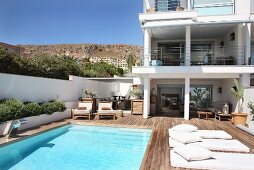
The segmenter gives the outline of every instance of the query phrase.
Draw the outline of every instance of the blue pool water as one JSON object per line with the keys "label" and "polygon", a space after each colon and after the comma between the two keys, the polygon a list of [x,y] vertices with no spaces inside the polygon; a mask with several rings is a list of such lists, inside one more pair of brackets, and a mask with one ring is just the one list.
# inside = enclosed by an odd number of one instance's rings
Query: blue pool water
{"label": "blue pool water", "polygon": [[120,170],[129,169],[139,169],[151,134],[151,130],[143,129],[138,129],[116,128],[92,126],[69,125],[26,139],[0,148],[0,170],[10,169],[17,170],[36,170],[79,169],[85,170],[86,169],[116,169]]}

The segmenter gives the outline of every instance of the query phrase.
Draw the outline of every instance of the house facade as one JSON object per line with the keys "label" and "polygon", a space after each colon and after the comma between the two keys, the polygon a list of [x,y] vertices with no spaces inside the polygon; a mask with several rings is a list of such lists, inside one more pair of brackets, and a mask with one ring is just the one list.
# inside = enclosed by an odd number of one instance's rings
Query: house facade
{"label": "house facade", "polygon": [[231,112],[236,109],[236,102],[230,90],[234,86],[233,82],[234,78],[238,78],[245,87],[245,101],[243,111],[248,112],[247,105],[248,101],[254,101],[254,89],[251,85],[251,76],[254,71],[254,49],[254,9],[254,0],[248,0],[175,0],[144,0],[144,12],[139,14],[139,19],[144,35],[144,45],[140,65],[132,67],[132,73],[139,78],[139,82],[144,89],[144,119],[151,115],[162,114],[167,116],[180,117],[188,119],[192,116],[194,108],[199,107],[207,108],[214,107],[214,104],[220,102],[229,103]]}

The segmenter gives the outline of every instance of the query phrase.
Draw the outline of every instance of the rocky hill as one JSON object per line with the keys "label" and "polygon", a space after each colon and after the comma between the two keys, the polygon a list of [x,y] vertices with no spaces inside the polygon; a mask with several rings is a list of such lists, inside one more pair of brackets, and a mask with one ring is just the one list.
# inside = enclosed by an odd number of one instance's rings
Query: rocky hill
{"label": "rocky hill", "polygon": [[139,59],[141,48],[140,46],[129,45],[119,44],[111,45],[89,44],[56,44],[54,45],[19,45],[25,50],[24,55],[29,57],[30,56],[34,56],[43,54],[50,55],[67,55],[72,56],[76,58],[82,59],[83,58],[90,58],[94,57],[101,58],[111,58],[126,59],[130,54],[134,55],[137,59]]}

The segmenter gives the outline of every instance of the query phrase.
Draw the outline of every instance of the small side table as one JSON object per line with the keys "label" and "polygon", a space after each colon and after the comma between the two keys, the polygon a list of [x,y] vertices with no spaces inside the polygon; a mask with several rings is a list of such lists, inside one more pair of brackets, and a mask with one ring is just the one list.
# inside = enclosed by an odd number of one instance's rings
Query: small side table
{"label": "small side table", "polygon": [[203,111],[197,111],[198,118],[200,119],[201,117],[201,115],[205,115],[205,119],[208,119],[210,115],[211,117],[212,113],[213,112]]}
{"label": "small side table", "polygon": [[223,118],[223,120],[227,120],[231,119],[232,115],[231,117],[231,114],[230,114],[216,113],[215,115],[215,119],[218,119],[220,122]]}

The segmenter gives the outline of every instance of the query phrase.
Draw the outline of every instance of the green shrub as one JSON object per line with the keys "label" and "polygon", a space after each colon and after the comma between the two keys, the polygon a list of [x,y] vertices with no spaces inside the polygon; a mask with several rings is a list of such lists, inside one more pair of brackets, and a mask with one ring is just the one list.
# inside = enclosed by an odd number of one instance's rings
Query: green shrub
{"label": "green shrub", "polygon": [[11,111],[11,107],[4,104],[0,104],[0,123],[5,121],[12,120],[14,116],[13,112]]}
{"label": "green shrub", "polygon": [[29,103],[25,105],[24,106],[21,112],[22,116],[23,117],[36,116],[41,114],[42,112],[42,107],[37,103]]}
{"label": "green shrub", "polygon": [[11,112],[12,119],[17,119],[22,118],[22,110],[24,106],[24,103],[23,105],[22,101],[15,99],[9,99],[7,100],[6,100],[2,103],[5,105],[9,107]]}
{"label": "green shrub", "polygon": [[63,102],[55,101],[49,101],[51,102],[47,102],[42,105],[42,113],[45,114],[51,114],[55,112],[63,112],[66,108]]}

